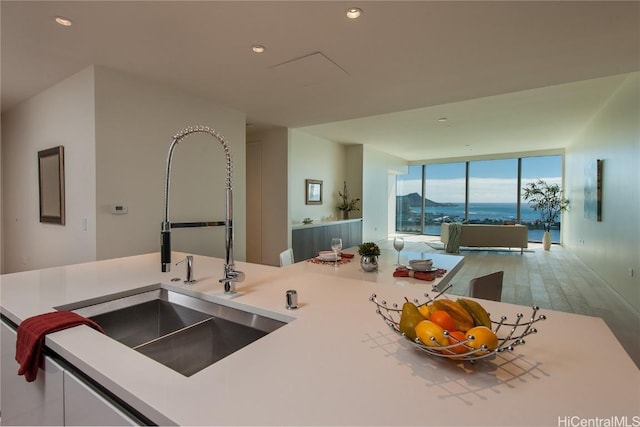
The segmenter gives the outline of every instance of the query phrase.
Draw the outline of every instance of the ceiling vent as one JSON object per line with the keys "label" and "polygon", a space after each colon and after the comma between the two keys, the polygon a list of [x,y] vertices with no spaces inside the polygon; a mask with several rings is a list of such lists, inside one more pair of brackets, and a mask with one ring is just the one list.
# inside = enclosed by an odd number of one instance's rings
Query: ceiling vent
{"label": "ceiling vent", "polygon": [[343,78],[349,75],[345,70],[321,52],[315,52],[310,54],[278,64],[271,67],[275,77],[279,80],[302,86],[308,86],[333,81],[339,78]]}

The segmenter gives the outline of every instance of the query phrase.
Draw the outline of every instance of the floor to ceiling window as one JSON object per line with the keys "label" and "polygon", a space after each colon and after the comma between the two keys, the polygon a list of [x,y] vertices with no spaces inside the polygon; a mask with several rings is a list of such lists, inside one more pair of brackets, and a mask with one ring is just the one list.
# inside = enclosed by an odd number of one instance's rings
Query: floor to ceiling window
{"label": "floor to ceiling window", "polygon": [[[549,183],[557,183],[562,186],[562,155],[546,156],[436,164],[414,165],[409,167],[409,174],[397,177],[396,230],[400,232],[439,235],[442,222],[460,222],[480,224],[500,224],[513,221],[529,226],[529,241],[541,241],[543,232],[538,213],[532,210],[521,197],[521,188],[532,180],[542,179]],[[552,242],[560,243],[560,222],[552,225]]]}
{"label": "floor to ceiling window", "polygon": [[518,163],[517,159],[501,159],[469,162],[469,174],[468,178],[469,188],[468,204],[469,208],[468,222],[479,224],[501,224],[505,221],[517,221],[517,206],[518,194],[517,189]]}
{"label": "floor to ceiling window", "polygon": [[421,224],[422,210],[421,206],[422,194],[422,183],[423,179],[422,175],[423,167],[420,165],[409,167],[408,174],[397,176],[396,183],[396,230],[400,232],[413,233],[421,234]]}
{"label": "floor to ceiling window", "polygon": [[441,222],[459,222],[464,221],[466,217],[465,202],[465,187],[466,163],[454,163],[425,165],[425,215],[424,234],[429,234],[440,235]]}
{"label": "floor to ceiling window", "polygon": [[[558,184],[562,189],[562,165],[563,161],[561,156],[542,156],[538,157],[530,157],[522,159],[521,173],[522,185],[523,186],[530,182],[540,179],[550,184]],[[540,221],[540,216],[538,212],[532,210],[529,206],[526,201],[522,200],[521,222],[529,226],[529,241],[541,241],[544,230],[543,225]],[[550,229],[551,239],[552,243],[559,243],[561,235],[560,231],[561,221],[561,215],[558,223],[552,224]]]}

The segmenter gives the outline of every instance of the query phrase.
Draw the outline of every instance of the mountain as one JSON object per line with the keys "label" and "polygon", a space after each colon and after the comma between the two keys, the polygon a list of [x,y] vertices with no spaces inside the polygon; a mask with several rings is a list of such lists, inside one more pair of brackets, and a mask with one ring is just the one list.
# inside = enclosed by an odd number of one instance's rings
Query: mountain
{"label": "mountain", "polygon": [[[421,207],[421,196],[417,193],[413,192],[404,196],[397,196],[397,202],[407,201],[410,207]],[[457,206],[457,203],[442,203],[436,202],[427,198],[424,199],[426,207],[443,206]]]}

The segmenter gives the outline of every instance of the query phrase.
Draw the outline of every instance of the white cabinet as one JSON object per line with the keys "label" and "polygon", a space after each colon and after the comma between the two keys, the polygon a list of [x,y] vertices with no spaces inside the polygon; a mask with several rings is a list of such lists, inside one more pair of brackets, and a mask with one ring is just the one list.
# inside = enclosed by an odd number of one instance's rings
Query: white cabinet
{"label": "white cabinet", "polygon": [[19,366],[15,359],[16,340],[17,336],[16,331],[1,322],[0,326],[1,352],[0,370],[1,374],[0,379],[1,384],[0,391],[2,397],[0,411],[2,425],[63,425],[64,421],[63,386],[63,368],[49,357],[44,357],[44,364],[41,368],[35,381],[30,383],[26,382],[25,378],[17,374]]}
{"label": "white cabinet", "polygon": [[65,425],[77,426],[82,425],[86,426],[103,425],[115,426],[136,425],[138,424],[119,408],[113,404],[98,391],[88,384],[68,371],[64,371],[64,398],[65,406],[64,415]]}
{"label": "white cabinet", "polygon": [[28,383],[24,377],[17,374],[19,366],[15,359],[17,332],[2,321],[0,323],[0,381],[1,385],[0,390],[0,425],[108,425],[112,426],[123,425],[137,425],[136,421],[93,387],[74,374],[64,362],[59,363],[45,355],[44,362],[34,382]]}

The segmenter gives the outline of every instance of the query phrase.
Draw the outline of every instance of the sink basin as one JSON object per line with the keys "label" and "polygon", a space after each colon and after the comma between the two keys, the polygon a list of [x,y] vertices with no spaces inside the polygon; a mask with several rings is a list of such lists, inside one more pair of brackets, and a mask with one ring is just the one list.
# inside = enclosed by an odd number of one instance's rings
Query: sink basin
{"label": "sink basin", "polygon": [[190,376],[285,325],[285,322],[160,288],[74,309],[73,311],[98,323],[104,330],[106,335],[174,370],[186,376]]}

